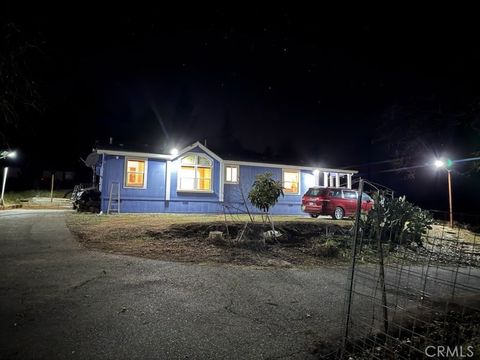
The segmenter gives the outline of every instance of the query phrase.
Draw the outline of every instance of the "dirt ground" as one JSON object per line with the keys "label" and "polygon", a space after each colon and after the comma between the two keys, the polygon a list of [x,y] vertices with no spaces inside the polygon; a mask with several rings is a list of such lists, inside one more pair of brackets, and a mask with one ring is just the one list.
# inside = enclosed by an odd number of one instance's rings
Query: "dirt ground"
{"label": "dirt ground", "polygon": [[[351,220],[335,221],[327,217],[314,219],[302,216],[273,216],[276,230],[283,234],[279,239],[266,241],[260,248],[257,241],[269,227],[262,225],[261,217],[257,216],[252,224],[246,215],[230,216],[226,218],[222,215],[130,214],[112,215],[108,216],[82,213],[71,213],[67,218],[67,225],[84,247],[102,251],[163,260],[202,263],[218,263],[242,265],[288,267],[346,263],[350,255],[350,243],[353,224]],[[451,229],[443,224],[436,224],[429,232],[424,242],[427,247],[439,254],[456,254],[459,250],[474,255],[477,262],[479,235],[464,229]],[[424,259],[428,259],[428,251],[423,247],[412,253],[412,257],[417,263],[422,261],[422,249],[425,253]],[[212,241],[209,237],[210,231],[222,231],[225,241]],[[360,261],[376,262],[376,252],[370,260],[366,249]],[[398,261],[399,254],[393,252],[386,257],[385,261]],[[246,222],[250,222],[241,242],[236,241],[243,230]],[[445,261],[451,261],[448,255]]]}
{"label": "dirt ground", "polygon": [[[314,219],[297,216],[274,216],[276,230],[284,234],[277,240],[268,241],[263,249],[254,249],[234,242],[248,220],[246,216],[229,217],[226,222],[222,215],[181,215],[165,214],[137,215],[125,214],[109,216],[99,216],[91,214],[72,213],[67,218],[67,225],[84,247],[109,252],[164,260],[203,263],[221,263],[260,266],[302,266],[343,263],[347,258],[347,254],[336,246],[328,243],[329,235],[347,234],[353,225],[351,220],[334,221],[329,218]],[[245,234],[258,236],[270,228],[262,226],[261,219],[257,217],[254,224],[249,226]],[[224,243],[213,242],[208,239],[209,231],[222,231],[226,239]]]}

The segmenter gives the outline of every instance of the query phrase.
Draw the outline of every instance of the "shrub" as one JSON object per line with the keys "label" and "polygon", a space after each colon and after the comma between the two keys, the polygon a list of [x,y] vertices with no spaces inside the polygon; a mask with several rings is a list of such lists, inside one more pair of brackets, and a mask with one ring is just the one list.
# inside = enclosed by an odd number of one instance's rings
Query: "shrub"
{"label": "shrub", "polygon": [[276,204],[280,196],[284,196],[283,189],[281,182],[273,179],[271,173],[268,172],[264,174],[257,175],[255,180],[248,194],[248,198],[253,205],[262,211],[262,219],[265,225],[268,220],[270,222],[271,228],[275,233],[275,229],[273,221],[269,215],[270,208]]}
{"label": "shrub", "polygon": [[373,197],[375,202],[374,206],[368,215],[364,214],[361,219],[361,227],[364,234],[364,242],[375,241],[379,237],[382,242],[387,242],[392,245],[401,244],[409,244],[414,242],[418,245],[422,245],[421,237],[430,229],[433,222],[433,217],[429,212],[405,200],[405,197],[393,198],[386,198],[382,193],[376,193]]}
{"label": "shrub", "polygon": [[252,204],[263,212],[268,214],[270,207],[274,206],[277,203],[280,196],[284,196],[283,189],[281,182],[277,181],[272,178],[272,174],[267,172],[267,173],[256,176],[256,178],[248,195],[248,198]]}
{"label": "shrub", "polygon": [[315,243],[312,248],[312,251],[311,251],[314,256],[327,258],[338,257],[340,251],[339,250],[338,244],[334,241],[330,240],[328,240],[324,243],[320,244]]}

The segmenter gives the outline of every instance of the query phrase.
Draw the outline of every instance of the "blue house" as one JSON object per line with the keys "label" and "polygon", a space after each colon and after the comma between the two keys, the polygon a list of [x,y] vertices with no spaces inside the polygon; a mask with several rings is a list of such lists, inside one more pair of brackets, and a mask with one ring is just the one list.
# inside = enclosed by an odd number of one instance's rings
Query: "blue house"
{"label": "blue house", "polygon": [[283,183],[285,196],[270,211],[274,214],[301,214],[301,197],[312,186],[330,186],[351,188],[352,176],[356,171],[254,162],[229,160],[222,158],[197,141],[174,155],[116,150],[105,148],[95,149],[99,157],[97,172],[100,178],[99,185],[102,201],[101,208],[103,212],[107,212],[109,199],[112,186],[118,187],[120,194],[120,211],[127,213],[202,213],[245,212],[246,205],[253,212],[259,212],[248,202],[247,195],[257,175],[268,172]]}

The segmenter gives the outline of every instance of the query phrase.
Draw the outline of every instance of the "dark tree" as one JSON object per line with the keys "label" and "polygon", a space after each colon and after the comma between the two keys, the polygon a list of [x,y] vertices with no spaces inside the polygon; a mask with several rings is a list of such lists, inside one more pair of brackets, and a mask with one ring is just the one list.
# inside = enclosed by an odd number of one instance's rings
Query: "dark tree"
{"label": "dark tree", "polygon": [[38,85],[33,78],[30,68],[30,64],[40,52],[39,45],[26,39],[20,28],[10,21],[2,26],[2,33],[0,37],[0,119],[2,142],[8,144],[8,136],[5,129],[18,127],[21,121],[19,115],[25,113],[30,110],[41,111],[42,109],[41,98],[38,89]]}
{"label": "dark tree", "polygon": [[[480,132],[480,102],[477,98],[471,106],[459,105],[444,108],[442,99],[433,96],[424,98],[415,98],[400,105],[391,106],[383,114],[381,121],[374,134],[374,138],[372,142],[375,146],[383,148],[394,160],[390,166],[395,169],[404,169],[408,177],[415,177],[415,170],[411,165],[420,165],[429,154],[441,155],[444,149],[449,147],[453,134],[469,143],[473,148],[478,147],[475,140]],[[439,144],[437,148],[432,148],[433,144]],[[476,152],[472,152],[470,156],[475,156]]]}

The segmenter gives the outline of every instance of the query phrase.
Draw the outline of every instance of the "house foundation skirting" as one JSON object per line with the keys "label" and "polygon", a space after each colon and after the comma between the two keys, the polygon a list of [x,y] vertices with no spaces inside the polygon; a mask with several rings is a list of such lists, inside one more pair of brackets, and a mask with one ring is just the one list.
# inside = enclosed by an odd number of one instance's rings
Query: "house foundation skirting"
{"label": "house foundation skirting", "polygon": [[[120,213],[127,213],[202,213],[219,214],[230,213],[234,214],[243,213],[247,213],[244,203],[236,202],[203,201],[181,200],[172,200],[145,198],[124,198],[120,200]],[[279,203],[272,208],[270,213],[279,215],[296,215],[305,214],[301,211],[300,204],[292,202],[290,203]],[[108,205],[108,197],[102,197],[102,211],[106,214]],[[259,213],[258,209],[253,208],[250,204],[248,209],[250,213]]]}

